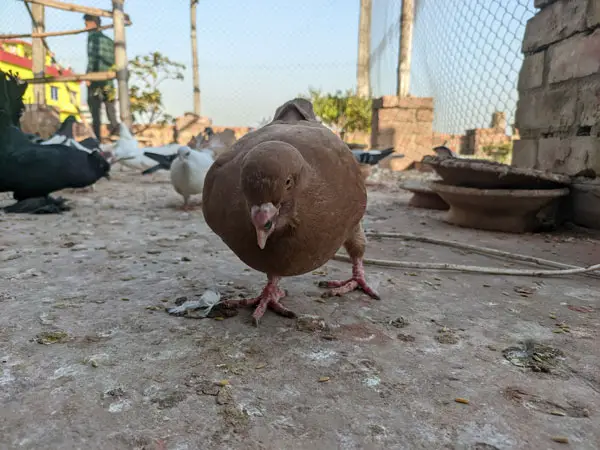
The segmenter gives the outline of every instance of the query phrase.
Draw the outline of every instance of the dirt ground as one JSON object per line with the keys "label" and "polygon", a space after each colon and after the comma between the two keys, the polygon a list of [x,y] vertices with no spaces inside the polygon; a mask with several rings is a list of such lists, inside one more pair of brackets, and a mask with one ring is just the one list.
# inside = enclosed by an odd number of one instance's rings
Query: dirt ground
{"label": "dirt ground", "polygon": [[[101,180],[93,193],[63,193],[75,205],[71,212],[54,216],[0,215],[0,449],[166,449],[170,450],[215,449],[593,449],[600,448],[600,279],[583,276],[535,278],[367,267],[367,278],[383,297],[378,302],[356,292],[341,298],[321,299],[317,281],[349,277],[350,265],[334,260],[316,272],[282,281],[289,297],[283,302],[303,317],[298,320],[285,319],[268,311],[257,329],[250,322],[251,309],[242,309],[234,317],[198,319],[171,316],[164,311],[182,297],[192,299],[212,287],[227,297],[259,293],[266,277],[246,268],[207,227],[199,210],[187,214],[174,208],[182,203],[162,173],[152,179],[116,170],[111,181]],[[392,186],[371,189],[365,227],[377,231],[409,232],[532,255],[574,265],[600,263],[600,241],[597,235],[578,233],[511,235],[456,228],[443,222],[443,212],[408,208],[410,194]],[[527,268],[519,263],[438,246],[398,240],[370,239],[367,253],[370,258]]]}

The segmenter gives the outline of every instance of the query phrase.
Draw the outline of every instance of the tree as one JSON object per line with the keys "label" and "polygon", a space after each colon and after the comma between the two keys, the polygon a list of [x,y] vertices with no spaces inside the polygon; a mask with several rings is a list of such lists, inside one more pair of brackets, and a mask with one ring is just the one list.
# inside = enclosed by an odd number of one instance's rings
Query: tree
{"label": "tree", "polygon": [[510,143],[497,144],[482,146],[481,150],[487,157],[495,161],[506,164],[510,164],[512,156],[513,146],[512,140]]}
{"label": "tree", "polygon": [[153,124],[165,125],[173,120],[173,117],[166,113],[162,99],[162,94],[159,88],[160,84],[166,80],[184,80],[183,72],[185,65],[171,60],[159,52],[154,52],[147,55],[139,55],[129,62],[130,84],[129,90],[132,115],[135,123],[147,125],[137,132],[140,133]]}
{"label": "tree", "polygon": [[334,94],[323,94],[321,91],[309,88],[309,94],[301,97],[308,99],[312,102],[315,113],[324,123],[340,133],[342,137],[347,132],[353,132],[357,131],[366,132],[371,132],[372,103],[371,99],[359,96],[351,90],[344,92],[338,91]]}

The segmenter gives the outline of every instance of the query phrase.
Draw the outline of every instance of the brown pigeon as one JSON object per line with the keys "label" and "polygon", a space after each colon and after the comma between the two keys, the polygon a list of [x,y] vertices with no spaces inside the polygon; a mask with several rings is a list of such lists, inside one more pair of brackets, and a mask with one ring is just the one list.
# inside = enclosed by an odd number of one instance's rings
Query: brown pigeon
{"label": "brown pigeon", "polygon": [[229,151],[219,156],[207,173],[203,193],[203,212],[207,224],[243,262],[252,268],[267,274],[268,281],[261,294],[256,298],[225,302],[231,305],[240,306],[257,305],[253,317],[256,324],[268,307],[280,315],[293,318],[296,314],[280,304],[280,299],[286,295],[278,285],[281,277],[305,274],[321,266],[331,259],[343,244],[353,262],[352,277],[345,281],[324,282],[319,286],[332,288],[327,295],[340,295],[359,288],[372,297],[379,298],[378,294],[367,285],[362,262],[365,249],[365,238],[361,223],[366,208],[367,198],[366,189],[358,164],[350,150],[340,138],[317,121],[311,103],[303,99],[294,99],[277,108],[273,121],[239,139]]}

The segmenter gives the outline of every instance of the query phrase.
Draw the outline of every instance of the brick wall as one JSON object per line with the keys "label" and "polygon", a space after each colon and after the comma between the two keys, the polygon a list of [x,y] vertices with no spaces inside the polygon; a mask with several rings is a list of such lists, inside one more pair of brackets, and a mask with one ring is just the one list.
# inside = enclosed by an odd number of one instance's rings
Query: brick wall
{"label": "brick wall", "polygon": [[392,170],[404,170],[422,159],[426,154],[433,154],[432,148],[433,140],[433,98],[384,96],[373,100],[371,147],[375,148],[394,147],[397,152],[404,154],[404,158],[392,159],[387,163]]}
{"label": "brick wall", "polygon": [[600,175],[600,0],[535,0],[535,6],[541,9],[527,24],[522,50],[525,55],[518,82],[519,99],[515,123],[521,135],[521,141],[515,141],[512,164],[519,167],[534,168],[573,175],[592,170]]}

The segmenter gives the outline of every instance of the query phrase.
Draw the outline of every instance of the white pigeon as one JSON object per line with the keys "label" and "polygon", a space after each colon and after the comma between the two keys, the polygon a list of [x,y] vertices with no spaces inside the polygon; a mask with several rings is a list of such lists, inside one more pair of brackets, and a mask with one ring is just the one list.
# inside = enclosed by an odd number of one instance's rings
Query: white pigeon
{"label": "white pigeon", "polygon": [[174,155],[181,146],[175,143],[160,147],[150,147],[140,148],[137,141],[133,136],[125,124],[121,122],[120,127],[120,135],[119,139],[114,147],[113,156],[111,164],[121,163],[122,165],[135,170],[145,170],[156,165],[155,161],[144,155],[145,150],[154,153],[165,155]]}
{"label": "white pigeon", "polygon": [[214,161],[210,154],[206,152],[194,150],[187,147],[180,147],[178,150],[178,156],[171,164],[170,174],[171,182],[176,192],[183,196],[184,199],[183,210],[190,210],[189,201],[190,196],[202,193],[206,174]]}

